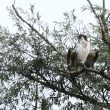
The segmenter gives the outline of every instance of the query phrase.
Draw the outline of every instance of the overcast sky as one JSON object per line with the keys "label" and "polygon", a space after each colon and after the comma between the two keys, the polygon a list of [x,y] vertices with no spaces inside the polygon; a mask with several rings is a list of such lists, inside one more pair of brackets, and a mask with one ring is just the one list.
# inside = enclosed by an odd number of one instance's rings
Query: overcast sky
{"label": "overcast sky", "polygon": [[[81,7],[88,4],[86,0],[16,0],[16,6],[22,7],[22,8],[26,10],[27,9],[29,8],[30,4],[35,4],[36,7],[36,11],[39,11],[43,21],[50,25],[53,25],[53,22],[56,21],[62,21],[63,19],[63,13],[65,12],[69,12],[74,9],[75,9],[75,13],[78,17],[79,18],[85,22],[87,22],[87,23],[92,21],[93,17],[89,15],[91,14],[90,13],[86,11],[87,12],[82,12],[81,9]],[[1,1],[0,4],[0,25],[10,28],[12,29],[10,30],[14,30],[12,28],[12,21],[10,17],[9,18],[9,14],[7,8],[7,7],[11,7],[12,4],[14,0],[0,0]],[[92,0],[90,1],[94,4],[102,5],[102,0]],[[106,0],[106,7],[110,9],[110,0]]]}

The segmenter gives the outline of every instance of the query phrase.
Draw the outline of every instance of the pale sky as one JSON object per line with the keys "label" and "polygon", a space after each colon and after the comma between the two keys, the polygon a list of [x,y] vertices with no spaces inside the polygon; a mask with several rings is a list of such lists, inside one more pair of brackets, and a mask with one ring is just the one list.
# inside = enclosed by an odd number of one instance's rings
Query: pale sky
{"label": "pale sky", "polygon": [[[64,16],[63,15],[64,12],[69,12],[74,9],[75,9],[75,13],[79,19],[83,20],[83,21],[88,23],[92,21],[93,20],[93,16],[92,15],[91,16],[89,11],[87,12],[88,11],[83,12],[81,11],[81,7],[88,4],[86,0],[16,0],[16,6],[22,7],[22,8],[26,10],[27,9],[29,8],[30,4],[35,4],[36,8],[36,11],[40,11],[39,12],[43,21],[48,24],[51,25],[53,25],[53,22],[56,21],[63,21]],[[9,16],[8,12],[7,7],[10,7],[12,4],[14,0],[0,0],[0,16],[1,14],[0,21],[0,25],[3,26],[8,27],[6,28],[11,28],[11,30],[13,30],[12,27],[13,22],[12,21],[10,17]],[[91,1],[93,4],[97,4],[102,5],[102,0],[92,0]],[[110,9],[110,0],[106,0],[106,7]]]}

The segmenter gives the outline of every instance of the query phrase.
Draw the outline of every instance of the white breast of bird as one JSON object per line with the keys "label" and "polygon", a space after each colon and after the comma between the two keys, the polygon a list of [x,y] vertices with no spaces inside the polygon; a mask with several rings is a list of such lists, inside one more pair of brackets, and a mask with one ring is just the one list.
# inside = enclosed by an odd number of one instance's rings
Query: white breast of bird
{"label": "white breast of bird", "polygon": [[79,58],[82,64],[84,64],[86,60],[90,50],[90,46],[89,42],[84,42],[82,41],[81,43],[77,44],[76,49],[76,53],[78,54],[78,58]]}

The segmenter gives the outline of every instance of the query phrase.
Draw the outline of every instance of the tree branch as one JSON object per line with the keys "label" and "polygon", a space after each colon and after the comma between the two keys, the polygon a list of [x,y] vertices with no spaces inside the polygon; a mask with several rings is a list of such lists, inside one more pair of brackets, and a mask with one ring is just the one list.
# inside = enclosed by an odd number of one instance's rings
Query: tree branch
{"label": "tree branch", "polygon": [[81,74],[85,72],[94,73],[99,75],[109,80],[110,80],[110,75],[106,73],[105,74],[103,67],[101,70],[97,70],[90,68],[83,68],[81,69],[77,70],[79,71],[66,71],[60,70],[58,71],[62,72],[66,74],[69,74],[74,77],[76,77]]}
{"label": "tree branch", "polygon": [[95,16],[98,20],[101,26],[102,26],[101,22],[98,15],[96,13],[91,2],[89,1],[91,0],[87,0],[89,4],[91,9]]}
{"label": "tree branch", "polygon": [[110,48],[110,43],[106,37],[110,36],[109,35],[108,28],[106,23],[105,14],[105,1],[103,0],[103,11],[101,15],[100,14],[101,19],[100,20],[99,15],[97,15],[95,11],[91,2],[89,1],[91,0],[87,0],[89,4],[91,9],[99,23],[101,29],[102,39]]}
{"label": "tree branch", "polygon": [[[39,78],[35,76],[32,76],[32,72],[34,71],[30,71],[26,73],[26,72],[21,69],[18,69],[16,66],[17,71],[16,69],[17,72],[15,73],[20,74],[26,78],[28,78],[28,79],[33,81],[36,82],[40,83],[40,84],[45,86],[46,87],[51,89],[55,91],[58,91],[65,94],[65,95],[69,95],[69,96],[77,98],[86,102],[88,102],[95,105],[97,104],[102,107],[109,108],[110,108],[110,104],[108,103],[100,102],[96,99],[95,99],[91,96],[85,95],[82,91],[80,86],[79,84],[78,90],[80,91],[74,92],[73,89],[75,88],[70,88],[72,89],[71,92],[69,88],[69,90],[66,90],[66,88],[62,86],[60,87],[55,84],[51,84],[51,82],[47,80],[44,76],[42,78],[40,74],[41,79],[37,79]],[[96,72],[97,74],[100,73],[96,70],[90,69],[86,69],[86,71],[87,71],[91,72],[89,71]],[[40,75],[38,74],[37,74],[38,76]]]}
{"label": "tree branch", "polygon": [[36,81],[42,85],[44,85],[44,86],[49,88],[55,91],[57,90],[58,91],[65,94],[65,95],[69,95],[69,96],[77,98],[84,101],[89,102],[92,104],[97,104],[102,107],[109,108],[110,108],[110,104],[109,103],[107,104],[102,102],[98,102],[97,100],[92,97],[90,97],[82,93],[83,94],[78,94],[77,92],[77,94],[72,91],[68,91],[64,88],[57,87],[57,86],[52,84],[49,82],[44,82],[37,79],[33,76],[30,74],[25,74],[21,72],[18,73],[29,79],[33,81]]}
{"label": "tree branch", "polygon": [[37,29],[36,29],[29,23],[24,19],[22,17],[18,12],[13,4],[12,7],[15,12],[15,13],[20,20],[26,24],[35,32],[48,44],[57,52],[61,55],[63,56],[64,55],[60,52],[58,52],[60,51],[56,49],[54,45],[53,47],[53,44],[49,42],[49,40],[41,34],[39,33]]}

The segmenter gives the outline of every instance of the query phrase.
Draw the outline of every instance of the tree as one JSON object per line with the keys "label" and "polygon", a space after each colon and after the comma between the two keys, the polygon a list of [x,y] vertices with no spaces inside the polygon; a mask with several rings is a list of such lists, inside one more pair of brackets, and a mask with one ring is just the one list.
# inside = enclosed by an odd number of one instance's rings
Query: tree
{"label": "tree", "polygon": [[[69,47],[68,43],[71,43],[71,47],[75,43],[76,37],[80,32],[75,26],[76,21],[77,23],[77,18],[74,14],[74,10],[69,14],[64,12],[65,21],[61,22],[56,22],[56,26],[52,32],[50,32],[49,27],[43,24],[40,17],[39,13],[35,13],[33,4],[31,5],[30,12],[28,13],[19,8],[18,10],[13,3],[12,8],[13,9],[9,9],[10,14],[14,21],[17,28],[17,33],[12,34],[1,26],[0,31],[1,46],[0,59],[1,63],[0,68],[1,69],[0,74],[1,84],[0,92],[1,106],[4,110],[8,109],[10,110],[15,109],[19,106],[22,107],[18,109],[31,109],[36,110],[39,108],[43,109],[45,108],[46,110],[51,109],[52,105],[55,104],[60,106],[63,105],[63,107],[58,107],[64,110],[74,110],[72,109],[84,110],[88,109],[93,110],[97,110],[110,109],[110,100],[109,102],[110,88],[109,84],[110,82],[110,43],[109,38],[110,36],[109,31],[110,17],[109,10],[105,9],[105,1],[103,0],[103,6],[102,8],[91,3],[90,0],[87,0],[89,6],[83,9],[89,9],[95,16],[97,24],[91,24],[91,30],[87,30],[90,37],[91,35],[91,44],[96,47],[99,51],[100,55],[96,64],[93,68],[84,68],[83,70],[73,73],[68,73],[67,68],[65,57],[67,50]],[[75,103],[72,103],[74,97],[76,99]],[[52,37],[52,43],[49,41],[50,37]],[[27,14],[27,19],[25,18]]]}

